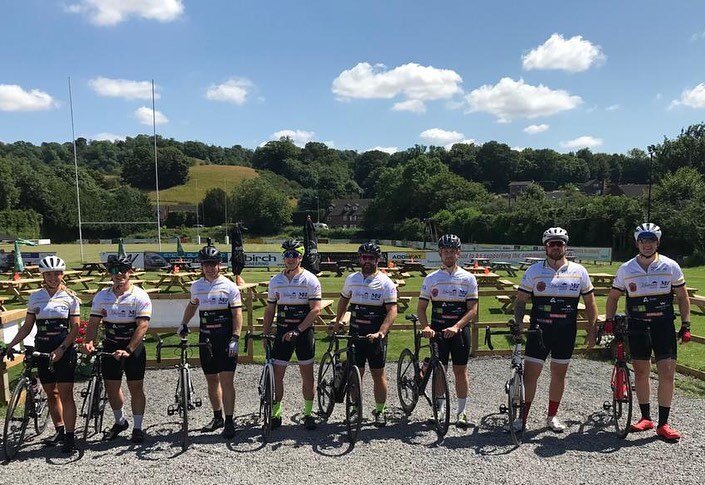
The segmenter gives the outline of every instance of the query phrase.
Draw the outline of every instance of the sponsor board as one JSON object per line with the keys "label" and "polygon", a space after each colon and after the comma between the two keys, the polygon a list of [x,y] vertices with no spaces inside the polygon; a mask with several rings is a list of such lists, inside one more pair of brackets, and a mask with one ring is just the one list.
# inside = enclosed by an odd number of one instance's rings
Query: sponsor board
{"label": "sponsor board", "polygon": [[[42,252],[30,251],[26,252],[21,250],[21,254],[23,263],[25,266],[30,265],[38,265],[41,260],[42,259],[47,256],[56,255],[56,252]],[[14,268],[14,250],[9,252],[4,252],[0,253],[0,269],[5,270]]]}
{"label": "sponsor board", "polygon": [[[465,264],[469,263],[472,258],[484,258],[493,261],[502,261],[516,263],[522,262],[528,257],[543,258],[545,255],[544,247],[520,246],[521,249],[501,250],[496,249],[478,250],[461,250],[460,263]],[[437,251],[406,251],[402,252],[387,252],[388,260],[398,264],[402,264],[404,260],[413,260],[428,266],[439,266],[441,263],[441,258]],[[611,248],[590,248],[574,247],[568,249],[568,256],[574,257],[581,260],[611,261]]]}

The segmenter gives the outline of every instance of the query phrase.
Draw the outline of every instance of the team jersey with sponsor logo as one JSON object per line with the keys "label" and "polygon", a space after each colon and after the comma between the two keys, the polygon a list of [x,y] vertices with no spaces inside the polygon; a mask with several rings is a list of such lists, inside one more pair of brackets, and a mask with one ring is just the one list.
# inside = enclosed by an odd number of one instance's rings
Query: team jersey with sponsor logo
{"label": "team jersey with sponsor logo", "polygon": [[657,254],[655,259],[645,271],[639,264],[636,257],[621,265],[616,274],[612,287],[627,294],[627,314],[638,319],[653,320],[673,320],[675,316],[673,306],[673,288],[681,287],[686,284],[683,273],[678,263],[667,257]]}
{"label": "team jersey with sponsor logo", "polygon": [[544,261],[536,263],[529,267],[523,276],[518,290],[532,295],[532,302],[531,319],[532,323],[547,324],[567,323],[575,324],[577,320],[577,309],[580,296],[592,293],[594,289],[586,269],[578,263],[568,262],[556,271]]}
{"label": "team jersey with sponsor logo", "polygon": [[288,328],[299,325],[310,311],[310,301],[321,300],[322,296],[321,286],[318,278],[306,269],[293,277],[290,282],[283,272],[272,277],[269,284],[267,302],[277,304],[277,325]]}
{"label": "team jersey with sponsor logo", "polygon": [[346,278],[341,294],[345,298],[350,300],[350,309],[351,313],[350,328],[352,332],[361,335],[378,332],[387,314],[386,304],[397,303],[397,293],[396,286],[386,274],[378,271],[366,278],[361,272],[355,272]]}
{"label": "team jersey with sponsor logo", "polygon": [[432,328],[437,331],[455,325],[458,321],[467,311],[467,300],[478,300],[478,288],[475,276],[462,268],[458,267],[452,274],[445,269],[439,269],[426,276],[422,284],[420,295],[420,299],[432,302],[431,323]]}
{"label": "team jersey with sponsor logo", "polygon": [[219,275],[212,283],[203,277],[192,283],[190,303],[199,307],[200,332],[209,333],[213,331],[232,330],[232,308],[242,307],[241,295],[237,285],[222,275]]}
{"label": "team jersey with sponsor logo", "polygon": [[111,286],[96,293],[91,309],[90,316],[102,317],[106,332],[106,340],[119,345],[128,345],[135,331],[137,318],[143,318],[150,319],[152,312],[152,304],[147,292],[133,284],[128,291],[117,297]]}
{"label": "team jersey with sponsor logo", "polygon": [[59,346],[65,339],[69,331],[69,317],[80,316],[80,302],[73,292],[62,288],[51,297],[44,287],[43,288],[31,294],[28,305],[27,313],[34,315],[36,319],[37,333],[35,339],[37,346],[43,349],[52,350]]}

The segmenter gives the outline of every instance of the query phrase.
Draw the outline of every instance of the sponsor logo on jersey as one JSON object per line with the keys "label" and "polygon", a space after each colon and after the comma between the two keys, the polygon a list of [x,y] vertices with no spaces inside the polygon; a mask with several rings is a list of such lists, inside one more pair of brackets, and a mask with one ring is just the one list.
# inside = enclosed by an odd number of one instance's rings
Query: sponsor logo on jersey
{"label": "sponsor logo on jersey", "polygon": [[437,288],[434,288],[431,293],[433,297],[437,297],[439,292]]}
{"label": "sponsor logo on jersey", "polygon": [[546,283],[543,281],[539,281],[536,285],[536,289],[541,292],[545,291],[546,287]]}
{"label": "sponsor logo on jersey", "polygon": [[637,290],[637,286],[636,283],[632,282],[630,283],[629,284],[629,289],[631,292],[635,292]]}

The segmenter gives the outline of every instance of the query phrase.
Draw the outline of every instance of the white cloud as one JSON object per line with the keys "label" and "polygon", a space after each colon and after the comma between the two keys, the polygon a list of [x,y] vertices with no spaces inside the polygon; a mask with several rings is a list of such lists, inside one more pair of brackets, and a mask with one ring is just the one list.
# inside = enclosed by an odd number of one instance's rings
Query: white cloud
{"label": "white cloud", "polygon": [[505,76],[495,85],[484,85],[470,92],[466,97],[470,107],[469,112],[486,112],[495,116],[500,123],[507,123],[518,118],[524,118],[531,119],[544,116],[549,116],[564,111],[573,109],[583,102],[579,96],[575,96],[563,90],[553,90],[543,85],[535,86],[527,84],[522,79],[516,81]]}
{"label": "white cloud", "polygon": [[510,150],[518,151],[516,152],[521,152],[527,147],[515,146],[510,148],[512,149]]}
{"label": "white cloud", "polygon": [[37,111],[48,110],[57,106],[56,101],[48,93],[35,89],[27,91],[18,85],[12,85],[0,84],[0,111]]}
{"label": "white cloud", "polygon": [[234,78],[218,85],[211,85],[206,92],[205,96],[208,100],[227,102],[238,105],[241,105],[245,103],[253,85],[249,80],[242,78]]}
{"label": "white cloud", "polygon": [[310,131],[300,130],[286,130],[281,130],[274,133],[270,136],[270,140],[278,140],[284,137],[289,138],[295,145],[303,147],[307,143],[313,140],[314,132]]}
{"label": "white cloud", "polygon": [[399,151],[398,147],[394,146],[384,147],[380,146],[376,146],[366,151],[379,151],[387,153],[391,155]]}
{"label": "white cloud", "polygon": [[658,101],[660,101],[662,98],[662,93],[656,93],[655,99]]}
{"label": "white cloud", "polygon": [[175,20],[181,16],[184,10],[183,0],[79,0],[78,3],[70,4],[65,8],[69,12],[84,15],[92,23],[99,26],[112,26],[127,20],[131,17],[135,17],[163,22],[169,22]]}
{"label": "white cloud", "polygon": [[545,69],[563,70],[571,72],[579,72],[584,71],[603,62],[606,58],[600,47],[594,44],[578,35],[566,40],[562,35],[554,33],[548,40],[522,57],[522,62],[524,70]]}
{"label": "white cloud", "polygon": [[[119,141],[117,140],[124,141],[127,137],[123,135],[117,135],[112,133],[106,132],[102,132],[97,134],[92,137],[88,137],[93,140],[100,141]],[[150,123],[151,125],[151,120]]]}
{"label": "white cloud", "polygon": [[[102,77],[98,77],[88,81],[90,88],[94,90],[99,96],[114,97],[119,97],[127,100],[138,99],[146,100],[151,99],[152,93],[152,86],[150,81],[137,81],[122,79],[114,79]],[[155,85],[155,99],[159,99],[158,86]]]}
{"label": "white cloud", "polygon": [[690,39],[691,42],[699,41],[700,40],[705,39],[705,31],[698,33],[693,33]]}
{"label": "white cloud", "polygon": [[705,108],[705,83],[701,83],[691,89],[687,89],[682,92],[679,99],[673,100],[669,106],[669,109],[681,105],[693,108]]}
{"label": "white cloud", "polygon": [[522,132],[532,135],[544,132],[548,130],[550,125],[546,124],[533,124],[524,128]]}
{"label": "white cloud", "polygon": [[416,99],[409,99],[409,100],[398,102],[393,105],[392,110],[397,111],[406,111],[418,113],[423,113],[427,110],[424,102],[420,100]]}
{"label": "white cloud", "polygon": [[405,64],[389,70],[384,65],[378,64],[374,66],[366,62],[359,63],[351,69],[342,71],[332,83],[332,91],[340,101],[355,99],[391,99],[400,95],[405,99],[395,104],[392,109],[399,111],[410,111],[419,113],[425,111],[425,101],[444,99],[449,99],[453,96],[462,92],[461,88],[462,78],[453,70],[435,68],[431,66],[424,66],[414,63]]}
{"label": "white cloud", "polygon": [[606,111],[614,111],[619,110],[623,107],[619,104],[614,104],[605,108]]}
{"label": "white cloud", "polygon": [[572,140],[561,142],[561,146],[571,150],[575,150],[585,148],[593,149],[602,145],[604,141],[600,138],[598,138],[591,136],[582,136]]}
{"label": "white cloud", "polygon": [[426,142],[437,146],[450,144],[459,142],[464,139],[464,134],[456,131],[449,131],[437,128],[432,128],[424,131],[420,134],[420,138]]}
{"label": "white cloud", "polygon": [[[134,113],[135,118],[142,124],[147,125],[152,125],[153,121],[153,110],[150,108],[144,106],[137,109]],[[164,124],[169,122],[168,118],[164,114],[157,110],[154,114],[155,124]]]}

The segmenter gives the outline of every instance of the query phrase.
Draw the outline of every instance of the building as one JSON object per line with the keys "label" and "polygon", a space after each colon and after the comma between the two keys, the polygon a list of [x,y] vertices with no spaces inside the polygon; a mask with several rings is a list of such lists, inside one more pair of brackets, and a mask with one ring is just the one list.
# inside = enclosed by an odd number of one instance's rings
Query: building
{"label": "building", "polygon": [[648,195],[649,184],[609,184],[605,190],[604,195],[623,196],[631,198],[636,198]]}
{"label": "building", "polygon": [[357,228],[361,227],[364,220],[364,212],[371,203],[373,199],[333,199],[326,210],[324,221],[331,228]]}

